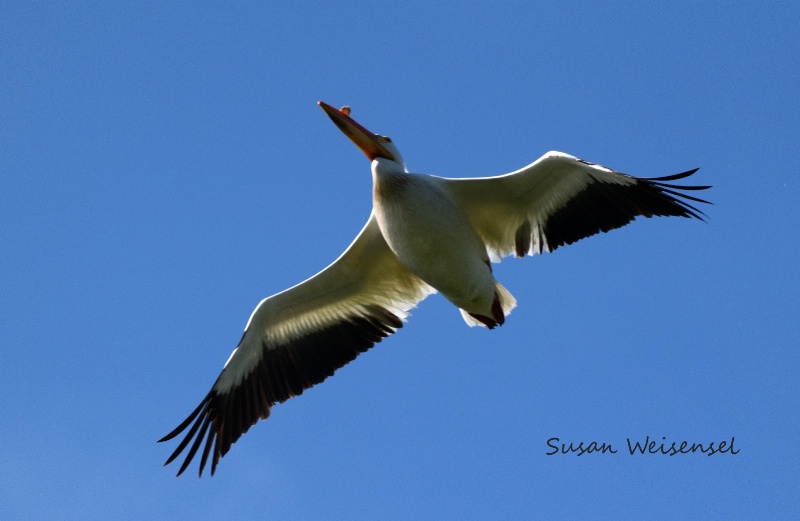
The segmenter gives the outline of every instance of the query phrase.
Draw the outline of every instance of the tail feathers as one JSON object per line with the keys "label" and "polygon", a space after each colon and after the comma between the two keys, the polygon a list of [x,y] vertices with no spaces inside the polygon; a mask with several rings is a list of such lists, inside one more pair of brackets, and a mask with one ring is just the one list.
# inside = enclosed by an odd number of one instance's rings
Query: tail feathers
{"label": "tail feathers", "polygon": [[473,313],[460,309],[461,314],[468,326],[472,327],[477,326],[484,326],[492,329],[499,325],[503,325],[506,317],[516,305],[516,300],[507,289],[500,284],[496,283],[495,297],[491,309],[491,317],[484,315]]}
{"label": "tail feathers", "polygon": [[512,310],[517,306],[517,302],[513,295],[503,286],[499,283],[496,283],[496,299],[499,299],[500,304],[502,307],[502,311],[504,316],[508,316]]}

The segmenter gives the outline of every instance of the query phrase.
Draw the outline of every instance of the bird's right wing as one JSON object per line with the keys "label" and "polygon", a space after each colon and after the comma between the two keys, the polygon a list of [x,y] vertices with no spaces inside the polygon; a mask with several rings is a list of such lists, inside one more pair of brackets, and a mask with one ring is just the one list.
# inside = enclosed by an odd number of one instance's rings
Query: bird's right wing
{"label": "bird's right wing", "polygon": [[172,439],[191,426],[187,434],[165,464],[170,463],[195,439],[177,475],[186,469],[205,438],[200,467],[200,475],[210,454],[212,475],[219,460],[239,437],[260,419],[267,419],[274,403],[283,402],[320,382],[400,327],[409,310],[435,290],[407,270],[387,245],[373,214],[354,242],[335,262],[310,279],[262,301],[253,312],[239,346],[233,352],[210,392],[184,422],[160,441]]}
{"label": "bird's right wing", "polygon": [[708,202],[683,192],[710,188],[706,186],[684,186],[667,183],[691,176],[697,169],[661,178],[638,178],[558,152],[549,152],[531,165],[512,173],[495,177],[455,179],[434,178],[467,217],[483,240],[495,261],[513,253],[520,257],[550,251],[592,235],[624,226],[639,216],[678,216],[702,219],[702,213],[687,201]]}

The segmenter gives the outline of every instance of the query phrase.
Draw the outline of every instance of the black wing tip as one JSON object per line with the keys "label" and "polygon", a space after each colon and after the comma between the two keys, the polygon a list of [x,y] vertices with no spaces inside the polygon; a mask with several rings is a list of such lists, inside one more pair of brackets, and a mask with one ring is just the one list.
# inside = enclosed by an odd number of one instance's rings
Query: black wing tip
{"label": "black wing tip", "polygon": [[708,215],[691,204],[686,201],[690,201],[705,204],[714,204],[704,199],[687,194],[685,191],[693,191],[706,190],[713,187],[710,185],[693,185],[689,186],[672,184],[668,182],[684,179],[696,173],[700,169],[699,167],[676,174],[666,176],[647,178],[635,178],[641,183],[654,189],[671,204],[673,210],[677,212],[657,213],[652,215],[669,216],[678,216],[688,218],[694,218],[707,223]]}
{"label": "black wing tip", "polygon": [[158,440],[157,443],[160,443],[168,441],[174,438],[184,431],[201,412],[203,408],[207,405],[211,398],[211,392],[209,392],[196,408],[192,411],[184,421],[164,437]]}
{"label": "black wing tip", "polygon": [[713,187],[710,185],[695,185],[691,186],[677,185],[666,182],[678,180],[686,178],[697,172],[700,168],[696,168],[674,175],[652,178],[641,178],[640,181],[653,187],[674,204],[683,209],[683,212],[676,215],[688,218],[694,218],[707,223],[708,215],[691,204],[686,201],[692,201],[698,203],[713,205],[713,203],[707,200],[687,194],[683,191],[693,191],[706,190]]}
{"label": "black wing tip", "polygon": [[[214,402],[217,396],[212,389],[190,415],[176,428],[157,442],[159,443],[172,440],[189,428],[189,430],[176,448],[162,466],[167,466],[177,459],[194,438],[194,442],[175,477],[180,476],[188,467],[194,457],[201,442],[208,434],[209,440],[214,438],[216,434],[212,425],[215,409]],[[202,476],[204,464],[200,469],[200,476]],[[209,426],[212,427],[209,433]]]}
{"label": "black wing tip", "polygon": [[385,307],[376,304],[367,306],[347,319],[283,344],[271,345],[265,343],[261,359],[241,382],[223,393],[212,389],[190,415],[175,429],[157,442],[164,442],[174,439],[188,429],[180,443],[164,464],[169,465],[189,447],[176,478],[185,471],[199,451],[201,455],[199,470],[200,478],[209,460],[211,465],[210,474],[214,476],[217,464],[239,438],[261,419],[267,419],[274,403],[281,403],[326,379],[339,369],[404,325],[402,319]]}
{"label": "black wing tip", "polygon": [[662,177],[644,178],[632,176],[611,170],[614,174],[625,177],[630,182],[621,184],[605,180],[586,171],[592,179],[590,186],[572,196],[568,203],[549,215],[538,231],[540,243],[544,242],[550,251],[596,234],[622,227],[639,217],[670,216],[692,218],[707,222],[708,216],[691,203],[713,204],[706,200],[690,195],[684,191],[706,190],[712,186],[683,186],[669,183],[692,175],[700,169],[696,168],[679,173]]}
{"label": "black wing tip", "polygon": [[665,181],[672,181],[686,178],[696,173],[700,168],[699,167],[683,172],[666,176],[649,178],[640,178],[641,180],[662,182]]}

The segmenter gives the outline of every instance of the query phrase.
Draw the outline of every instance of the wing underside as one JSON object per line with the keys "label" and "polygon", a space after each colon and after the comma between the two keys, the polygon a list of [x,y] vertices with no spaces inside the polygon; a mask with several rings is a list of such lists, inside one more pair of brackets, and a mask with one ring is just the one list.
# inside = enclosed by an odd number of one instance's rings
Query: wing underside
{"label": "wing underside", "polygon": [[373,215],[360,234],[343,255],[322,272],[302,283],[261,302],[252,315],[242,339],[211,390],[187,419],[160,441],[173,439],[188,429],[182,440],[165,464],[170,463],[189,447],[178,475],[184,471],[201,448],[200,476],[210,457],[212,476],[219,461],[235,441],[260,419],[267,419],[274,403],[282,403],[321,382],[362,353],[401,327],[409,309],[435,291],[403,267],[385,243]]}
{"label": "wing underside", "polygon": [[507,175],[489,178],[459,179],[440,179],[441,185],[465,213],[493,255],[493,261],[512,254],[520,257],[554,250],[595,234],[622,227],[638,217],[675,216],[702,219],[704,214],[692,204],[709,202],[685,193],[710,188],[706,186],[688,186],[671,184],[695,173],[698,169],[660,178],[637,178],[560,153],[551,152],[527,167]]}

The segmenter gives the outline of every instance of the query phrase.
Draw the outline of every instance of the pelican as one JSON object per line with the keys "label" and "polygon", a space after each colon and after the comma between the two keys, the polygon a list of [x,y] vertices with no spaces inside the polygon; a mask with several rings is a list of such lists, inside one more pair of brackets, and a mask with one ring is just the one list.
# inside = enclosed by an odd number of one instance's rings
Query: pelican
{"label": "pelican", "polygon": [[303,393],[401,327],[410,310],[429,295],[438,292],[457,307],[468,325],[491,328],[502,325],[517,301],[493,276],[491,262],[513,254],[519,257],[551,251],[589,236],[624,226],[637,217],[670,216],[703,219],[704,214],[689,202],[709,203],[684,192],[705,189],[709,186],[678,186],[669,183],[692,176],[698,169],[664,177],[638,178],[559,152],[549,152],[521,170],[495,177],[456,179],[409,173],[402,156],[390,138],[370,132],[351,118],[349,106],[338,109],[320,101],[319,105],[344,134],[358,146],[371,162],[374,207],[366,224],[344,253],[324,270],[297,285],[261,301],[251,315],[238,346],[233,351],[209,393],[180,425],[159,441],[167,441],[189,430],[164,465],[171,463],[189,446],[178,476],[184,472],[202,445],[199,477],[211,456],[211,475],[230,448],[256,421],[269,417],[272,406]]}

